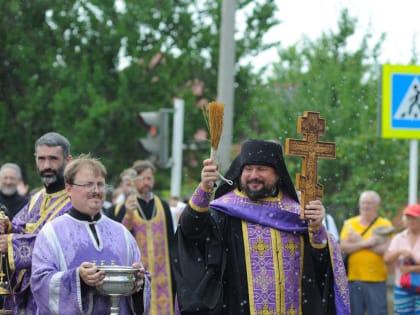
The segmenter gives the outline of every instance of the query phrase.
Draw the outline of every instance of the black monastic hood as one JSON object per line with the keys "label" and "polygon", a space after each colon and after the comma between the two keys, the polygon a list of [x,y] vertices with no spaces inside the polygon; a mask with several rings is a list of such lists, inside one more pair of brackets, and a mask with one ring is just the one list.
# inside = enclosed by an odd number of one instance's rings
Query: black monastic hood
{"label": "black monastic hood", "polygon": [[282,148],[280,144],[273,141],[262,140],[258,139],[249,139],[242,144],[240,153],[234,160],[225,175],[226,179],[234,181],[235,185],[230,185],[224,181],[220,184],[215,193],[215,197],[217,198],[234,189],[238,179],[240,178],[242,170],[245,165],[264,165],[273,167],[279,176],[280,179],[279,184],[279,189],[290,197],[299,202],[296,191],[284,161]]}

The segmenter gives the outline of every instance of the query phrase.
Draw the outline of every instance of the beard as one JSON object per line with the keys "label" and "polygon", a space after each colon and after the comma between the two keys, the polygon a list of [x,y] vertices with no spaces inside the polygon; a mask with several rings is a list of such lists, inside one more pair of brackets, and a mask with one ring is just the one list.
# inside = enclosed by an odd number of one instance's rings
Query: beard
{"label": "beard", "polygon": [[[245,185],[241,185],[241,189],[250,199],[255,201],[261,199],[274,196],[277,192],[277,188],[276,185],[267,185],[266,182],[255,179],[252,179],[247,181]],[[249,185],[247,185],[251,183],[258,183],[264,185],[259,189],[251,189]]]}
{"label": "beard", "polygon": [[149,186],[143,186],[141,190],[139,191],[138,191],[141,197],[142,196],[148,198],[151,196],[153,189],[153,187]]}
{"label": "beard", "polygon": [[11,188],[5,187],[1,189],[1,192],[6,196],[10,196],[14,195],[17,191],[17,189],[15,188]]}
{"label": "beard", "polygon": [[59,181],[64,179],[64,165],[57,170],[50,169],[46,169],[42,171],[39,172],[41,179],[45,186],[48,186]]}
{"label": "beard", "polygon": [[51,175],[53,176],[41,176],[41,179],[44,184],[44,185],[48,186],[56,182],[57,180],[57,176],[55,175]]}

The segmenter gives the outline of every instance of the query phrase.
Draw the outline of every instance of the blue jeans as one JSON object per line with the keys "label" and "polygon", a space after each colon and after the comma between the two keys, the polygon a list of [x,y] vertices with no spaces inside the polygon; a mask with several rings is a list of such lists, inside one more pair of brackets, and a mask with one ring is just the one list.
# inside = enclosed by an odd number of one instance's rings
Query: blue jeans
{"label": "blue jeans", "polygon": [[353,281],[349,281],[349,285],[351,308],[351,315],[365,315],[366,311],[368,315],[388,315],[387,304],[387,287],[386,282],[373,282]]}

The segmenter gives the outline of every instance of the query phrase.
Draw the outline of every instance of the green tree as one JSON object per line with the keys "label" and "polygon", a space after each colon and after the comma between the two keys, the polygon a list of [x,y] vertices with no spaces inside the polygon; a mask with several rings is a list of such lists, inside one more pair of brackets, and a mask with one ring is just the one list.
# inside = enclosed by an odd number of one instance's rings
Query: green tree
{"label": "green tree", "polygon": [[[296,127],[297,117],[303,115],[304,111],[313,111],[320,112],[322,118],[326,118],[327,128],[325,137],[320,137],[321,141],[336,141],[336,160],[320,160],[319,165],[319,180],[324,186],[324,203],[339,222],[356,213],[357,201],[360,192],[364,190],[377,190],[383,198],[383,214],[392,218],[394,213],[406,204],[407,196],[408,168],[408,146],[405,140],[385,140],[377,137],[378,83],[378,58],[383,37],[373,47],[369,48],[370,33],[364,36],[357,50],[350,52],[346,44],[355,33],[356,19],[349,17],[348,10],[343,10],[340,18],[338,31],[325,33],[316,41],[305,40],[293,46],[279,50],[279,62],[275,63],[273,73],[265,86],[255,86],[255,91],[250,102],[256,110],[251,110],[237,118],[242,130],[248,130],[251,125],[251,132],[247,132],[248,136],[261,136],[278,140],[284,144],[286,138],[302,138],[297,134]],[[297,157],[287,157],[292,175],[300,171],[301,159]],[[242,137],[242,133],[237,130],[237,136]]]}
{"label": "green tree", "polygon": [[[176,96],[184,98],[188,115],[185,124],[186,139],[192,136],[197,128],[204,126],[200,105],[216,98],[221,1],[159,0],[136,1],[132,0],[116,1],[25,1],[11,0],[1,2],[0,33],[0,56],[2,61],[0,65],[0,139],[3,162],[11,160],[20,164],[32,187],[40,183],[31,159],[34,141],[43,133],[54,130],[67,136],[71,142],[74,155],[89,152],[101,158],[108,169],[111,181],[116,181],[118,174],[135,160],[148,157],[140,153],[137,141],[145,132],[137,123],[137,112],[172,108],[172,98]],[[274,0],[258,1],[238,0],[238,14],[244,15],[248,29],[240,35],[237,41],[236,58],[238,62],[238,74],[250,74],[250,67],[241,67],[239,61],[246,56],[254,55],[270,46],[262,44],[262,38],[271,26],[276,25]],[[168,189],[167,172],[162,171],[158,179],[158,189]],[[193,171],[190,178],[196,180],[196,175]],[[127,61],[124,68],[121,64],[121,60]],[[247,81],[242,88],[247,89]]]}

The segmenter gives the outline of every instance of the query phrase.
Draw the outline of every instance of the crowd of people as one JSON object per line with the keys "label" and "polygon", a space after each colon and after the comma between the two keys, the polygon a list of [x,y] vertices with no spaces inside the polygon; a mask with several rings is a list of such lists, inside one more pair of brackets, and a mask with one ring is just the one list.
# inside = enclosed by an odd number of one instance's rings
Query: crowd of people
{"label": "crowd of people", "polygon": [[[8,310],[13,314],[110,314],[112,299],[100,292],[107,274],[99,265],[132,267],[137,273],[132,295],[119,298],[119,314],[182,315],[282,314],[359,315],[388,315],[387,276],[394,273],[393,314],[420,314],[420,288],[408,287],[403,279],[420,273],[420,205],[407,205],[403,212],[404,229],[396,230],[389,219],[381,216],[381,196],[373,190],[362,191],[359,196],[358,215],[346,219],[340,232],[334,220],[320,200],[311,200],[305,206],[302,220],[299,197],[286,166],[281,145],[272,141],[251,139],[242,143],[240,152],[222,179],[218,166],[210,159],[203,160],[200,181],[188,201],[184,202],[176,195],[166,200],[154,192],[155,166],[148,160],[137,160],[120,173],[120,183],[111,200],[107,200],[107,170],[98,158],[83,154],[73,159],[67,137],[51,131],[39,137],[34,146],[36,167],[42,183],[42,187],[27,194],[18,191],[23,182],[21,170],[17,164],[8,162],[0,166],[0,206],[6,217],[0,220],[0,251],[7,259],[0,272],[7,275],[10,292],[4,298],[2,311]],[[346,267],[342,255],[348,256]]]}

